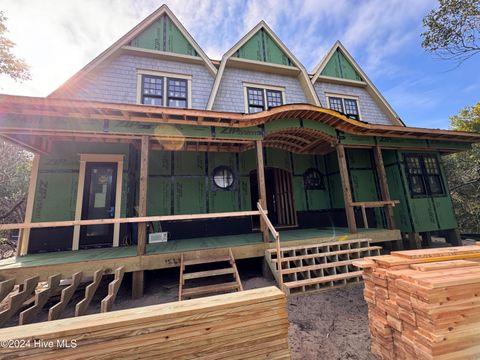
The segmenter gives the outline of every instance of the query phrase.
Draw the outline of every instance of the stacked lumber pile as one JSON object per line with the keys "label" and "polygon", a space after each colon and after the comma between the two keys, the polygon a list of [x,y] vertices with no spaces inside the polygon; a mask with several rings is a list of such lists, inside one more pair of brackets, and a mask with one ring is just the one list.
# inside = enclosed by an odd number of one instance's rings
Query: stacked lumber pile
{"label": "stacked lumber pile", "polygon": [[389,255],[369,258],[355,264],[363,269],[363,276],[365,285],[364,296],[368,304],[369,324],[372,341],[372,352],[382,359],[434,359],[438,360],[465,359],[480,359],[480,246],[469,246],[393,252]]}
{"label": "stacked lumber pile", "polygon": [[[285,295],[276,287],[263,288],[182,301],[53,321],[3,329],[0,330],[0,358],[5,359],[23,358],[36,359],[207,359],[290,359],[288,344],[288,321]],[[66,346],[77,346],[71,349]]]}

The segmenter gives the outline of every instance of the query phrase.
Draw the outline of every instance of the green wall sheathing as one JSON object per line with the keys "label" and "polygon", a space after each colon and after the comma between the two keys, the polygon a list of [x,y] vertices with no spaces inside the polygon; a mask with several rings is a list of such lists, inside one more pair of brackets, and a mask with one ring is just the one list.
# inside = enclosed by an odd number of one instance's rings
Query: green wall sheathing
{"label": "green wall sheathing", "polygon": [[243,176],[249,176],[250,172],[256,169],[257,168],[256,157],[256,149],[252,149],[247,151],[239,153],[239,173]]}
{"label": "green wall sheathing", "polygon": [[330,59],[325,67],[321,73],[321,75],[326,76],[353,80],[362,81],[361,77],[352,65],[345,56],[340,49],[337,49]]}
{"label": "green wall sheathing", "polygon": [[265,167],[271,167],[278,168],[292,172],[292,167],[291,160],[289,152],[284,150],[273,148],[266,148],[264,152],[265,162]]}
{"label": "green wall sheathing", "polygon": [[167,15],[163,15],[155,22],[146,29],[140,35],[130,42],[130,46],[147,49],[176,53],[185,55],[198,56],[198,54],[190,43],[180,31],[178,28]]}
{"label": "green wall sheathing", "polygon": [[40,161],[32,219],[34,222],[43,221],[54,221],[73,220],[75,215],[76,200],[80,162],[80,153],[99,154],[107,153],[114,154],[125,154],[124,163],[121,216],[125,216],[127,212],[127,205],[129,198],[128,194],[134,185],[129,180],[129,157],[130,149],[128,144],[83,143],[63,142],[53,142],[51,154],[40,156]]}
{"label": "green wall sheathing", "polygon": [[280,119],[275,121],[267,123],[264,125],[265,129],[265,135],[271,134],[271,133],[285,129],[292,128],[299,128],[301,127],[299,119]]}
{"label": "green wall sheathing", "polygon": [[260,29],[257,33],[250,38],[233,56],[245,59],[259,61],[288,66],[294,66],[291,60],[285,52],[281,49],[264,29]]}
{"label": "green wall sheathing", "polygon": [[[409,190],[405,167],[403,159],[405,152],[393,150],[383,151],[390,194],[392,199],[401,201],[394,210],[396,224],[399,229],[404,232],[423,232],[452,229],[457,227],[450,196],[448,193],[444,196],[434,196],[412,197]],[[442,176],[444,185],[447,186],[446,179],[442,169]]]}

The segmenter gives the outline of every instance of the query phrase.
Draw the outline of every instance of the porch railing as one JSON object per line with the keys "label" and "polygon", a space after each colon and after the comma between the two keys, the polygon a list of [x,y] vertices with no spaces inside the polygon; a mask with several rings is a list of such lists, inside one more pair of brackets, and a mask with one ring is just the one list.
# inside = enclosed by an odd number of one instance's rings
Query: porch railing
{"label": "porch railing", "polygon": [[268,229],[272,235],[276,243],[277,260],[277,264],[278,280],[280,288],[283,292],[283,285],[282,262],[282,256],[280,242],[280,235],[278,231],[277,232],[267,215],[267,213],[262,207],[260,202],[258,202],[257,207],[261,217],[267,226]]}
{"label": "porch railing", "polygon": [[400,203],[400,201],[398,200],[388,200],[386,201],[374,201],[356,202],[352,202],[351,205],[353,208],[356,207],[360,207],[361,209],[364,226],[367,230],[369,228],[368,221],[366,213],[366,208],[375,208],[391,206],[391,207],[395,207],[395,205]]}

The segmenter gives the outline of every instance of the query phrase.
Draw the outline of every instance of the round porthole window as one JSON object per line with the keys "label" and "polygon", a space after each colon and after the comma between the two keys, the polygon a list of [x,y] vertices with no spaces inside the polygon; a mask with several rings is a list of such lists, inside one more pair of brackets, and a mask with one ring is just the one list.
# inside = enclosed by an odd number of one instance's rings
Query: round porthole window
{"label": "round porthole window", "polygon": [[304,181],[305,189],[310,190],[326,189],[325,188],[325,187],[322,174],[316,169],[312,168],[309,168],[304,174]]}
{"label": "round porthole window", "polygon": [[234,175],[231,169],[231,168],[224,166],[218,166],[220,167],[216,167],[213,171],[213,181],[216,186],[222,189],[227,189],[231,187],[233,185],[234,181]]}

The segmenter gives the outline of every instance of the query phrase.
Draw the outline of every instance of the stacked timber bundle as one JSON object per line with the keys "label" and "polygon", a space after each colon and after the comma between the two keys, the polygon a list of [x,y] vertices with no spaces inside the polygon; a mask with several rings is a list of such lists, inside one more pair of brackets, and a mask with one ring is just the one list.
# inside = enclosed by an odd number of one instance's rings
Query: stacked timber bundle
{"label": "stacked timber bundle", "polygon": [[433,359],[437,360],[470,359],[480,359],[480,246],[469,246],[394,252],[390,255],[368,258],[355,264],[363,269],[363,276],[365,285],[364,296],[368,304],[369,321],[372,343],[372,352],[382,359]]}

